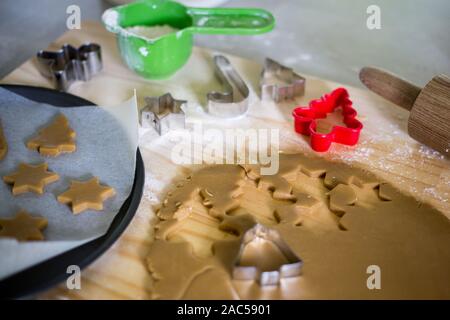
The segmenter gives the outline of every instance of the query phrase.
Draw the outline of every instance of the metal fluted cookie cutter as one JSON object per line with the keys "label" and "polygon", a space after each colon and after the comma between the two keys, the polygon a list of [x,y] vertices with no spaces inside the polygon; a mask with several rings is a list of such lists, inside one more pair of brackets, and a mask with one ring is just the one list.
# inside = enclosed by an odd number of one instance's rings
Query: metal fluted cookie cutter
{"label": "metal fluted cookie cutter", "polygon": [[76,48],[68,44],[63,45],[61,49],[55,52],[42,50],[37,53],[38,64],[40,73],[44,76],[53,80],[56,89],[62,91],[67,91],[71,84],[76,81],[87,81],[91,79],[93,75],[99,72],[102,68],[101,48],[98,44],[92,43],[88,43]]}
{"label": "metal fluted cookie cutter", "polygon": [[272,100],[276,102],[292,99],[298,96],[304,95],[306,79],[296,73],[291,69],[269,58],[266,58],[264,67],[261,76],[260,84],[261,92],[261,100]]}
{"label": "metal fluted cookie cutter", "polygon": [[217,76],[223,86],[223,92],[209,92],[207,95],[208,104],[207,105],[207,111],[212,115],[223,118],[230,118],[237,117],[246,113],[249,105],[249,88],[233,67],[227,58],[221,55],[216,55],[214,58],[216,76]]}
{"label": "metal fluted cookie cutter", "polygon": [[[278,231],[271,229],[260,224],[256,224],[255,226],[245,232],[242,238],[240,248],[233,270],[232,276],[234,280],[251,280],[258,281],[260,285],[264,286],[269,285],[276,285],[284,278],[296,277],[300,275],[303,263],[301,259],[295,254],[283,240]],[[244,253],[248,245],[258,245],[258,241],[260,245],[265,242],[267,244],[271,245],[282,254],[286,262],[271,270],[261,270],[261,267],[255,265],[251,265],[247,262],[243,261]]]}
{"label": "metal fluted cookie cutter", "polygon": [[188,101],[174,99],[170,93],[167,93],[158,97],[145,97],[146,106],[141,110],[140,115],[141,125],[144,127],[153,127],[157,131],[159,135],[163,135],[172,129],[185,128],[185,115],[182,106]]}

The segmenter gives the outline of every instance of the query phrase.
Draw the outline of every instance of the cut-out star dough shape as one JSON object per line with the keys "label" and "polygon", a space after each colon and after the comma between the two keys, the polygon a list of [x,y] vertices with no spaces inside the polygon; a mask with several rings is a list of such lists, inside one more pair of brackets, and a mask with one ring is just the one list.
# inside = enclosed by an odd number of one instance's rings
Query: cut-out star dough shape
{"label": "cut-out star dough shape", "polygon": [[75,139],[76,135],[75,131],[70,128],[68,119],[63,114],[59,114],[53,121],[53,122],[46,127],[40,130],[36,136],[27,142],[27,148],[38,151],[41,155],[55,157],[63,153],[73,153],[76,149]]}
{"label": "cut-out star dough shape", "polygon": [[112,187],[100,185],[98,178],[94,177],[86,181],[72,181],[69,189],[57,197],[58,201],[64,204],[72,203],[72,213],[77,214],[89,209],[101,211],[103,208],[103,202],[107,199],[115,195],[115,191]]}
{"label": "cut-out star dough shape", "polygon": [[40,240],[44,240],[44,237],[42,233],[42,230],[47,227],[48,222],[47,219],[40,217],[34,217],[24,211],[19,211],[14,218],[10,219],[0,219],[0,237],[5,237],[14,238],[19,241]]}
{"label": "cut-out star dough shape", "polygon": [[47,163],[43,163],[38,165],[33,165],[21,163],[17,171],[7,176],[4,176],[3,179],[6,183],[13,185],[12,190],[13,195],[17,195],[29,192],[33,192],[39,194],[44,194],[44,187],[48,184],[55,182],[59,179],[59,175],[53,172],[47,171],[48,167]]}
{"label": "cut-out star dough shape", "polygon": [[7,146],[7,142],[5,136],[4,136],[1,124],[0,122],[0,160],[2,160],[5,156],[7,152],[8,147]]}

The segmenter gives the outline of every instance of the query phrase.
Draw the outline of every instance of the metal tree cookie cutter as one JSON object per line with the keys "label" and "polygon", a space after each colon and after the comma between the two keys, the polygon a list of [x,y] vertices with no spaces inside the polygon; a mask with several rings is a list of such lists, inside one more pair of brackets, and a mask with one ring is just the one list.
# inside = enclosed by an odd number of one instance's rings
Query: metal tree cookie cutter
{"label": "metal tree cookie cutter", "polygon": [[[294,118],[294,127],[296,132],[302,134],[311,136],[310,143],[313,150],[319,152],[327,151],[333,142],[352,146],[358,142],[361,131],[363,127],[362,123],[355,118],[357,114],[356,110],[352,107],[352,102],[346,89],[344,88],[337,88],[330,93],[323,96],[319,99],[311,100],[308,107],[298,107],[293,110],[292,114]],[[346,127],[334,125],[330,133],[321,133],[317,132],[317,124],[316,119],[322,119],[327,117],[327,114],[333,112],[338,106],[342,108],[343,121]]]}
{"label": "metal tree cookie cutter", "polygon": [[[255,226],[245,232],[242,238],[240,248],[233,270],[232,276],[234,280],[251,280],[258,281],[261,286],[272,285],[276,285],[284,278],[296,277],[300,275],[303,262],[289,247],[283,240],[278,231],[271,229],[260,224],[256,224]],[[244,252],[249,244],[257,241],[269,243],[273,245],[284,256],[286,263],[282,264],[277,268],[273,270],[261,270],[261,268],[256,265],[241,265]]]}
{"label": "metal tree cookie cutter", "polygon": [[264,67],[261,76],[260,84],[261,92],[261,100],[272,100],[276,102],[279,102],[283,100],[293,99],[295,97],[304,95],[306,79],[296,73],[291,69],[269,58],[266,58]]}
{"label": "metal tree cookie cutter", "polygon": [[37,53],[38,64],[40,73],[46,77],[52,79],[57,90],[63,91],[67,91],[71,84],[76,81],[87,81],[91,79],[93,75],[99,72],[102,68],[101,48],[98,44],[92,43],[88,43],[76,48],[68,44],[63,45],[61,49],[55,52],[42,50]]}
{"label": "metal tree cookie cutter", "polygon": [[223,118],[230,118],[237,117],[246,113],[249,105],[249,88],[231,64],[227,58],[221,55],[214,56],[215,71],[216,75],[222,84],[224,92],[209,92],[207,95],[208,102],[207,107],[208,113],[215,116]]}
{"label": "metal tree cookie cutter", "polygon": [[146,106],[141,111],[140,118],[142,127],[154,127],[159,135],[163,135],[172,129],[185,128],[185,115],[182,106],[188,101],[174,99],[170,93],[167,93],[158,97],[145,97]]}

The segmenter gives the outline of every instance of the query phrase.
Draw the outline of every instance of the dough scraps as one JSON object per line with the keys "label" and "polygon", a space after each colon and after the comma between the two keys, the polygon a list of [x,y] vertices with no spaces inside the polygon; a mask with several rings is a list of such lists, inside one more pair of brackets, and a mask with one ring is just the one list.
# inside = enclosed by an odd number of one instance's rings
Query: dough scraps
{"label": "dough scraps", "polygon": [[27,142],[27,147],[33,150],[37,150],[41,155],[54,157],[58,156],[62,153],[71,153],[76,151],[75,139],[76,135],[75,131],[70,128],[68,119],[63,114],[59,114],[48,126],[40,130],[36,136]]}
{"label": "dough scraps", "polygon": [[108,186],[100,185],[99,180],[96,176],[86,181],[72,181],[69,189],[57,197],[58,201],[64,204],[72,203],[72,213],[77,214],[89,209],[100,211],[103,210],[103,202],[107,199],[115,195],[115,190]]}
{"label": "dough scraps", "polygon": [[[154,281],[151,288],[153,297],[162,299],[193,298],[209,299],[208,293],[218,289],[214,297],[250,299],[399,299],[450,298],[450,221],[437,210],[404,194],[367,171],[341,163],[330,162],[319,158],[311,158],[298,154],[281,154],[279,174],[272,176],[260,176],[258,166],[219,165],[206,167],[195,172],[169,192],[158,214],[160,220],[156,226],[156,238],[150,247],[147,262]],[[239,251],[242,235],[257,222],[278,231],[286,244],[303,261],[302,274],[298,277],[282,279],[278,286],[261,286],[255,281],[232,280],[231,274]],[[370,275],[369,266],[377,265],[381,271],[381,289],[369,290]]]}
{"label": "dough scraps", "polygon": [[33,192],[39,194],[44,194],[44,187],[48,184],[52,183],[59,180],[59,175],[53,172],[47,171],[48,167],[47,163],[42,163],[38,165],[33,165],[21,163],[17,171],[7,176],[3,177],[4,182],[8,183],[13,185],[12,190],[13,195],[17,195],[29,192]]}
{"label": "dough scraps", "polygon": [[0,160],[2,160],[6,155],[8,148],[6,138],[5,138],[1,124],[1,121],[0,124]]}
{"label": "dough scraps", "polygon": [[0,237],[5,237],[14,238],[20,241],[40,240],[44,240],[44,237],[41,231],[46,228],[48,224],[47,219],[40,217],[32,216],[24,211],[19,211],[14,218],[8,219],[0,219]]}

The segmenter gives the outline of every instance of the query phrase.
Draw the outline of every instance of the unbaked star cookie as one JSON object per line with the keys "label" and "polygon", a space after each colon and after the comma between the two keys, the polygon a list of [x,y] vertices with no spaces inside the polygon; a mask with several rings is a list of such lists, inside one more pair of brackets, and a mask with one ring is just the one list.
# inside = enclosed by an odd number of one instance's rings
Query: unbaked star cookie
{"label": "unbaked star cookie", "polygon": [[19,241],[40,240],[44,240],[44,237],[42,233],[42,230],[47,227],[48,222],[47,219],[40,217],[34,217],[24,211],[19,211],[14,218],[10,219],[0,219],[0,237],[5,237],[14,238]]}
{"label": "unbaked star cookie", "polygon": [[69,189],[57,197],[58,201],[65,204],[72,203],[72,213],[77,214],[88,209],[99,210],[103,210],[103,202],[107,199],[115,195],[115,190],[108,186],[100,185],[98,178],[94,177],[92,179],[85,181],[71,181],[71,185]]}
{"label": "unbaked star cookie", "polygon": [[7,152],[7,148],[8,150],[6,139],[3,133],[2,127],[0,122],[0,160],[2,160],[5,156]]}
{"label": "unbaked star cookie", "polygon": [[36,136],[27,142],[27,148],[38,151],[42,155],[55,157],[63,153],[73,153],[76,149],[75,139],[76,135],[75,131],[70,128],[68,119],[63,114],[59,114],[53,121],[53,122],[46,127],[40,130]]}
{"label": "unbaked star cookie", "polygon": [[44,187],[48,184],[55,182],[59,179],[59,175],[53,172],[47,171],[48,167],[47,163],[43,163],[38,165],[33,165],[21,163],[17,171],[7,176],[4,176],[3,179],[6,183],[13,185],[12,190],[13,195],[17,195],[29,192],[33,192],[39,194],[44,194]]}

